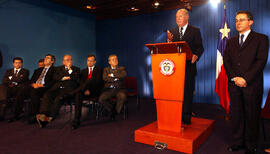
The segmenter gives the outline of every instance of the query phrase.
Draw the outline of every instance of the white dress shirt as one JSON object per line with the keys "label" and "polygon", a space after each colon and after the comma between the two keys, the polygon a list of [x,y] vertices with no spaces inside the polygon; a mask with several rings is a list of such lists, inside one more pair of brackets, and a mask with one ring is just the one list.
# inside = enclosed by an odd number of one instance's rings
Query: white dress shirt
{"label": "white dress shirt", "polygon": [[242,34],[239,33],[239,45],[241,41],[241,35],[244,35],[243,42],[244,43],[246,39],[251,31],[252,30],[249,30],[244,33]]}

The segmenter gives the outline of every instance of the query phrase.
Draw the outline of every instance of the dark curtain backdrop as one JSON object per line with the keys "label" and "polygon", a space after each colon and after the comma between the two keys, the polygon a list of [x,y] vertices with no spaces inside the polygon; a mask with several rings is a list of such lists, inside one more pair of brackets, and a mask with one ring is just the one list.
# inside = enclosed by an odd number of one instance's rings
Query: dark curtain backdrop
{"label": "dark curtain backdrop", "polygon": [[12,66],[12,59],[17,56],[24,58],[24,67],[28,69],[33,73],[33,70],[37,68],[37,63],[39,59],[44,57],[48,53],[54,54],[57,60],[56,65],[62,64],[62,56],[65,54],[72,54],[74,65],[81,67],[85,67],[87,54],[96,52],[95,16],[94,15],[64,6],[44,0],[0,0],[0,49],[3,59],[3,64],[0,70],[0,82],[2,81],[2,77],[6,69],[11,68]]}
{"label": "dark curtain backdrop", "polygon": [[[149,43],[166,42],[166,30],[175,27],[175,14],[177,10],[169,11],[118,19],[104,20],[98,20],[96,23],[97,58],[99,65],[107,66],[107,58],[109,54],[114,53],[119,56],[119,63],[127,68],[128,75],[137,77],[141,97],[152,97],[152,89],[150,53],[144,44]],[[193,7],[192,13],[190,13],[190,24],[199,27],[201,30],[205,51],[198,64],[198,73],[196,83],[195,102],[210,103],[220,103],[214,90],[215,84],[216,62],[217,43],[219,28],[223,14],[223,3],[214,8],[209,4],[206,4],[199,7]],[[270,37],[270,0],[232,0],[227,3],[227,16],[229,20],[229,25],[231,29],[231,36],[237,34],[235,30],[235,13],[239,10],[248,10],[254,13],[254,24],[252,29],[258,32],[264,33]],[[265,91],[264,95],[266,95],[270,86],[270,61],[269,59],[264,73],[265,81]]]}

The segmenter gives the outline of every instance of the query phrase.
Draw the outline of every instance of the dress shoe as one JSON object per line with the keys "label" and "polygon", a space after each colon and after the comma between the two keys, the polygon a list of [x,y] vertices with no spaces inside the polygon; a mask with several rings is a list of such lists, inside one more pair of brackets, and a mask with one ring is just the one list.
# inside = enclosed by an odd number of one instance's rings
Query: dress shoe
{"label": "dress shoe", "polygon": [[231,152],[232,152],[241,150],[245,148],[245,146],[243,145],[233,145],[231,146],[230,146],[226,149]]}
{"label": "dress shoe", "polygon": [[40,128],[45,128],[48,123],[49,122],[45,121],[37,120],[38,123]]}
{"label": "dress shoe", "polygon": [[72,130],[74,130],[78,128],[79,128],[80,124],[80,122],[78,121],[73,121],[72,124]]}
{"label": "dress shoe", "polygon": [[182,119],[182,123],[185,125],[190,125],[191,123],[191,115],[185,114],[183,114]]}
{"label": "dress shoe", "polygon": [[34,117],[32,117],[28,119],[28,123],[29,125],[37,123],[37,119]]}
{"label": "dress shoe", "polygon": [[245,150],[245,154],[255,154],[257,150],[254,148],[252,149],[247,149]]}
{"label": "dress shoe", "polygon": [[48,123],[52,121],[53,118],[52,117],[48,117],[44,114],[38,114],[37,116],[36,114],[36,119],[40,127],[41,128],[45,128]]}
{"label": "dress shoe", "polygon": [[76,130],[78,127],[79,129],[79,125],[77,124],[72,124],[72,130]]}
{"label": "dress shoe", "polygon": [[186,125],[190,125],[191,123],[191,121],[183,121],[183,124]]}
{"label": "dress shoe", "polygon": [[0,116],[0,121],[4,121],[4,117]]}
{"label": "dress shoe", "polygon": [[186,118],[182,120],[182,123],[185,125],[190,125],[191,123],[191,119],[190,118]]}
{"label": "dress shoe", "polygon": [[14,116],[13,118],[9,119],[8,118],[8,123],[11,123],[19,120],[21,118],[18,116]]}
{"label": "dress shoe", "polygon": [[115,121],[116,120],[115,115],[115,113],[111,113],[110,117],[111,121]]}

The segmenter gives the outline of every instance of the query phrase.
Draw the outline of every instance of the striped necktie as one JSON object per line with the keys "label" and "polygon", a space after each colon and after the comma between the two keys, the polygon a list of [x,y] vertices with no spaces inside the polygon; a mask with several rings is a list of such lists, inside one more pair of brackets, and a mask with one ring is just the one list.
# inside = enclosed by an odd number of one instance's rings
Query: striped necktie
{"label": "striped necktie", "polygon": [[180,36],[180,40],[182,40],[183,34],[183,27],[180,28],[180,33],[179,31],[180,35],[178,36]]}
{"label": "striped necktie", "polygon": [[36,82],[36,83],[41,84],[42,84],[42,81],[45,76],[45,75],[47,68],[44,68],[41,74]]}

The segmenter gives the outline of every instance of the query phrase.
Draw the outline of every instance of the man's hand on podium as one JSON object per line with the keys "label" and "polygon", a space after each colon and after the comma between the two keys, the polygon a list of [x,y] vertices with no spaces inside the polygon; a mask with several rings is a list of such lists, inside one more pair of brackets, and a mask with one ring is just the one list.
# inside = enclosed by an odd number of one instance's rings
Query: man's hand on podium
{"label": "man's hand on podium", "polygon": [[173,36],[173,35],[168,29],[167,32],[167,40],[168,42],[172,42]]}

